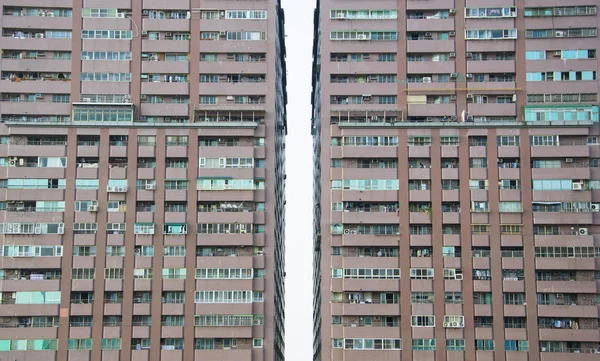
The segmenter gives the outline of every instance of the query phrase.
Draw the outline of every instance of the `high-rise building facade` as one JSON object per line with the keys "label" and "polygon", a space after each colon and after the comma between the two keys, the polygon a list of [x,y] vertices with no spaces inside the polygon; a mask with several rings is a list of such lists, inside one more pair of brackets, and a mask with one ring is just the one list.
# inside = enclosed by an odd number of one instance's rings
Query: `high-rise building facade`
{"label": "high-rise building facade", "polygon": [[234,0],[1,0],[0,117],[0,360],[156,361],[226,361],[283,360],[284,213],[286,116],[284,18],[279,0],[238,1]]}
{"label": "high-rise building facade", "polygon": [[314,361],[358,360],[515,361],[595,360],[600,349],[599,309],[600,249],[600,153],[598,117],[598,0],[495,0],[383,0],[371,1],[319,0],[315,14],[313,61],[314,215]]}

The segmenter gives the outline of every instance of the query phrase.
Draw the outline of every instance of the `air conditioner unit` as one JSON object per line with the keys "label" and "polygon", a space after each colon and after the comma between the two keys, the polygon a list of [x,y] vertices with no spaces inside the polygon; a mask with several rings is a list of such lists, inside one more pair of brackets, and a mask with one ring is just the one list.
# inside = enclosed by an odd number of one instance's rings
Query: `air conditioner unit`
{"label": "air conditioner unit", "polygon": [[145,189],[148,190],[155,190],[155,184],[153,184],[149,183],[145,185]]}
{"label": "air conditioner unit", "polygon": [[593,204],[592,202],[591,207],[592,212],[599,212],[600,210],[600,204],[594,203]]}
{"label": "air conditioner unit", "polygon": [[343,13],[337,13],[335,17],[335,18],[340,19],[344,19],[345,17]]}
{"label": "air conditioner unit", "polygon": [[42,97],[43,99],[43,94],[37,93],[39,94],[35,94],[35,98],[41,99]]}
{"label": "air conditioner unit", "polygon": [[473,54],[470,52],[466,52],[465,55],[467,58],[472,58]]}
{"label": "air conditioner unit", "polygon": [[57,230],[57,234],[62,234],[60,235],[64,234],[64,223],[60,223],[58,226]]}
{"label": "air conditioner unit", "polygon": [[142,15],[148,15],[149,14],[149,10],[142,10]]}
{"label": "air conditioner unit", "polygon": [[141,100],[143,100],[147,99],[147,95],[145,94],[141,94],[140,97]]}
{"label": "air conditioner unit", "polygon": [[92,99],[90,98],[82,98],[81,101],[84,102],[91,102]]}
{"label": "air conditioner unit", "polygon": [[572,182],[572,190],[583,190],[583,183],[578,183],[574,182],[573,184]]}
{"label": "air conditioner unit", "polygon": [[565,161],[565,163],[573,163],[573,158],[566,158]]}
{"label": "air conditioner unit", "polygon": [[561,57],[562,53],[562,51],[558,50],[560,51],[554,51],[553,54],[554,57]]}
{"label": "air conditioner unit", "polygon": [[117,13],[117,17],[120,18],[125,18],[125,13]]}
{"label": "air conditioner unit", "polygon": [[468,73],[467,73],[465,77],[468,79],[472,78],[474,76],[472,74]]}
{"label": "air conditioner unit", "polygon": [[430,83],[432,82],[432,78],[430,77],[423,77],[423,83]]}
{"label": "air conditioner unit", "polygon": [[456,9],[452,8],[453,9],[449,9],[449,14],[456,14]]}
{"label": "air conditioner unit", "polygon": [[555,37],[564,37],[564,33],[561,31],[555,33]]}
{"label": "air conditioner unit", "polygon": [[460,322],[452,322],[452,327],[454,328],[458,328],[460,324],[458,323]]}
{"label": "air conditioner unit", "polygon": [[454,31],[450,31],[449,34],[450,37],[452,37],[456,36],[456,32]]}
{"label": "air conditioner unit", "polygon": [[432,37],[432,33],[431,32],[427,32],[423,35],[426,37]]}
{"label": "air conditioner unit", "polygon": [[228,101],[233,101],[234,99],[234,97],[232,96],[227,96],[226,99]]}
{"label": "air conditioner unit", "polygon": [[220,17],[223,17],[224,18],[226,14],[225,11],[220,11]]}
{"label": "air conditioner unit", "polygon": [[109,186],[111,185],[107,186],[107,192],[116,192],[116,188],[118,187],[113,186]]}
{"label": "air conditioner unit", "polygon": [[98,210],[98,205],[93,204],[88,206],[88,212],[97,212]]}
{"label": "air conditioner unit", "polygon": [[447,328],[451,327],[451,323],[449,322],[444,322],[443,325],[443,327]]}
{"label": "air conditioner unit", "polygon": [[41,224],[36,224],[34,228],[34,233],[37,234],[42,234],[42,228]]}
{"label": "air conditioner unit", "polygon": [[172,37],[173,36],[172,32],[165,32],[165,37]]}
{"label": "air conditioner unit", "polygon": [[[600,352],[598,349],[590,349],[590,353],[592,353],[596,354]],[[594,9],[595,11],[595,8]]]}
{"label": "air conditioner unit", "polygon": [[586,228],[579,228],[578,233],[580,235],[588,235],[588,229]]}
{"label": "air conditioner unit", "polygon": [[451,95],[450,98],[450,100],[456,101],[457,99],[457,95]]}
{"label": "air conditioner unit", "polygon": [[455,274],[455,280],[463,280],[463,274]]}
{"label": "air conditioner unit", "polygon": [[224,37],[228,36],[227,35],[227,31],[220,31],[219,34],[219,36]]}
{"label": "air conditioner unit", "polygon": [[24,166],[25,164],[25,159],[23,158],[19,158],[19,162],[18,160],[20,166]]}
{"label": "air conditioner unit", "polygon": [[122,193],[127,192],[127,186],[119,186],[121,187],[116,187],[116,192],[118,192]]}
{"label": "air conditioner unit", "polygon": [[366,101],[370,101],[371,99],[371,95],[369,94],[363,94],[362,97],[362,99]]}
{"label": "air conditioner unit", "polygon": [[466,94],[466,98],[469,99],[473,99],[473,94]]}
{"label": "air conditioner unit", "polygon": [[141,33],[142,36],[147,36],[148,35],[148,31],[144,30],[142,30]]}
{"label": "air conditioner unit", "polygon": [[547,348],[545,347],[541,347],[540,350],[542,352],[546,352],[547,350]]}
{"label": "air conditioner unit", "polygon": [[456,57],[456,53],[454,52],[450,52],[449,55],[449,57],[453,58]]}
{"label": "air conditioner unit", "polygon": [[451,73],[450,76],[450,78],[457,78],[458,77],[458,73]]}
{"label": "air conditioner unit", "polygon": [[367,40],[368,38],[366,34],[359,34],[357,37],[358,40]]}

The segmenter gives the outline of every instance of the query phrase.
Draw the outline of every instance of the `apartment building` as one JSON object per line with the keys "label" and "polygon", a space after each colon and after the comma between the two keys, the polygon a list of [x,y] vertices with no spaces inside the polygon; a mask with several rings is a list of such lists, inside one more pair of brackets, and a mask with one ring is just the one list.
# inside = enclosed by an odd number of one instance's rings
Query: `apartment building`
{"label": "apartment building", "polygon": [[600,350],[599,308],[600,250],[600,153],[598,115],[598,0],[492,0],[381,0],[365,2],[337,0],[319,0],[314,18],[313,77],[314,201],[314,360],[526,361],[595,360]]}
{"label": "apartment building", "polygon": [[0,189],[0,360],[35,361],[283,360],[284,216],[286,111],[284,17],[279,0],[234,1],[198,0],[0,0],[2,36],[0,40]]}

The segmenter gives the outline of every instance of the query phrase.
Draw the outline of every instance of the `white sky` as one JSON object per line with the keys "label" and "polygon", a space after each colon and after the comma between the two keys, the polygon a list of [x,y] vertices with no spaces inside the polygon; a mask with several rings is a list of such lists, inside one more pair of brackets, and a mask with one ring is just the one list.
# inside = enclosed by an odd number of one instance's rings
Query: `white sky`
{"label": "white sky", "polygon": [[310,101],[311,83],[313,20],[313,13],[315,6],[315,0],[281,0],[285,13],[285,21],[287,56],[287,84],[288,100],[287,111],[288,132],[286,148],[287,190],[286,231],[286,359],[290,361],[312,361],[312,139],[310,133],[311,105]]}

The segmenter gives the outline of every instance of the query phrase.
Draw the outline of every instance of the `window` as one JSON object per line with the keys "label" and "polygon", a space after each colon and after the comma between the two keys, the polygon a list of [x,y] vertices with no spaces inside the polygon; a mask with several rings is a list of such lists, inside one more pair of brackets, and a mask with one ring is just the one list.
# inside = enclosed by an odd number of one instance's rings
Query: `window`
{"label": "window", "polygon": [[185,279],[186,277],[186,269],[184,268],[163,268],[162,273],[163,279]]}
{"label": "window", "polygon": [[121,348],[121,339],[119,338],[103,338],[102,341],[102,350],[120,350]]}
{"label": "window", "polygon": [[517,29],[494,29],[492,30],[465,30],[465,40],[486,40],[509,39],[517,39]]}
{"label": "window", "polygon": [[54,339],[29,339],[27,340],[24,339],[20,340],[0,340],[0,351],[38,351],[57,350],[58,346],[58,340]]}
{"label": "window", "polygon": [[489,18],[516,17],[516,7],[493,7],[485,8],[465,8],[465,18]]}
{"label": "window", "polygon": [[435,339],[413,339],[412,342],[412,350],[436,351],[436,344]]}
{"label": "window", "polygon": [[92,339],[69,339],[68,342],[68,347],[67,345],[68,350],[91,350],[92,348]]}
{"label": "window", "polygon": [[81,81],[87,81],[108,82],[131,82],[131,73],[101,73],[81,72]]}
{"label": "window", "polygon": [[188,188],[188,181],[186,180],[166,180],[164,184],[164,188],[167,190],[187,190]]}
{"label": "window", "polygon": [[96,247],[94,246],[74,246],[73,249],[73,256],[95,256],[96,254]]}
{"label": "window", "polygon": [[475,349],[478,351],[494,351],[494,340],[483,340],[479,339],[481,340],[475,340]]}
{"label": "window", "polygon": [[396,19],[397,19],[397,10],[330,10],[330,19],[335,19],[365,20]]}
{"label": "window", "polygon": [[449,351],[464,351],[465,349],[465,340],[461,339],[446,339],[446,350]]}
{"label": "window", "polygon": [[124,269],[120,268],[106,268],[104,271],[104,278],[107,279],[123,279],[124,277]]}
{"label": "window", "polygon": [[559,144],[559,136],[557,135],[549,135],[547,136],[531,136],[530,138],[530,142],[531,146],[558,146]]}
{"label": "window", "polygon": [[[353,339],[347,338],[343,340],[343,348],[351,350],[401,350],[401,339],[358,339],[360,338]],[[338,342],[334,342],[334,348],[338,345],[341,347]]]}
{"label": "window", "polygon": [[73,233],[76,234],[95,234],[97,230],[97,223],[74,223],[73,226]]}
{"label": "window", "polygon": [[225,19],[244,19],[259,20],[263,20],[267,18],[267,10],[227,10],[225,14]]}
{"label": "window", "polygon": [[411,317],[411,323],[412,327],[435,327],[435,316],[431,315],[414,315],[412,316]]}
{"label": "window", "polygon": [[332,180],[332,189],[351,190],[369,191],[390,190],[398,190],[399,184],[399,180],[395,179],[385,180],[368,180]]}
{"label": "window", "polygon": [[16,297],[15,304],[60,304],[61,295],[61,291],[48,291],[44,292],[35,291],[31,292],[16,292]]}
{"label": "window", "polygon": [[525,38],[535,38],[539,39],[548,38],[566,38],[589,37],[597,37],[597,28],[569,28],[567,29],[545,29],[525,30]]}
{"label": "window", "polygon": [[82,61],[95,60],[100,60],[107,61],[105,60],[114,61],[129,61],[133,58],[131,52],[119,51],[82,51],[81,56]]}
{"label": "window", "polygon": [[430,146],[431,144],[431,137],[427,136],[409,136],[408,139],[408,145],[411,146]]}
{"label": "window", "polygon": [[497,136],[497,145],[500,146],[519,146],[519,141],[520,137],[518,136]]}
{"label": "window", "polygon": [[152,279],[153,277],[153,269],[145,268],[135,268],[134,271],[134,279]]}
{"label": "window", "polygon": [[499,212],[516,213],[518,213],[522,212],[522,207],[521,202],[510,202],[502,201],[500,202],[499,203]]}
{"label": "window", "polygon": [[163,250],[163,254],[165,257],[168,256],[185,256],[186,254],[186,247],[184,246],[165,246]]}
{"label": "window", "polygon": [[373,41],[384,40],[397,40],[397,32],[393,31],[335,31],[331,31],[330,36],[330,40],[341,40],[346,41],[361,40],[369,40]]}
{"label": "window", "polygon": [[130,30],[89,30],[85,29],[81,31],[81,38],[84,39],[132,39],[133,32]]}
{"label": "window", "polygon": [[592,5],[587,6],[575,6],[547,7],[525,8],[525,17],[543,17],[572,16],[595,15],[597,12],[597,7]]}
{"label": "window", "polygon": [[89,268],[74,268],[76,269],[72,269],[72,279],[95,279],[95,269]]}
{"label": "window", "polygon": [[504,301],[504,304],[513,305],[523,305],[525,300],[525,294],[523,293],[504,293],[503,297]]}
{"label": "window", "polygon": [[215,96],[200,96],[200,104],[217,104],[217,97]]}
{"label": "window", "polygon": [[243,31],[237,32],[227,31],[227,40],[232,41],[265,41],[267,36],[265,31]]}
{"label": "window", "polygon": [[117,9],[95,8],[83,8],[82,11],[82,17],[87,18],[89,17],[94,18],[116,18],[117,16]]}
{"label": "window", "polygon": [[458,146],[460,141],[459,137],[457,136],[441,136],[440,138],[440,142],[442,146]]}
{"label": "window", "polygon": [[189,143],[189,137],[187,136],[166,136],[166,145],[171,146],[187,146]]}
{"label": "window", "polygon": [[195,274],[195,279],[253,279],[253,268],[199,268],[201,269],[196,269]]}
{"label": "window", "polygon": [[250,303],[254,302],[255,296],[252,291],[195,291],[195,303]]}
{"label": "window", "polygon": [[526,340],[505,340],[505,350],[508,351],[516,351],[527,352],[529,349],[528,341]]}
{"label": "window", "polygon": [[347,269],[333,269],[332,274],[334,278],[359,279],[400,279],[400,268],[378,269],[365,268],[355,269],[349,268]]}
{"label": "window", "polygon": [[432,268],[411,268],[410,271],[410,278],[413,279],[433,279],[434,277],[434,269]]}
{"label": "window", "polygon": [[263,348],[263,339],[261,338],[254,338],[253,341],[253,348]]}

